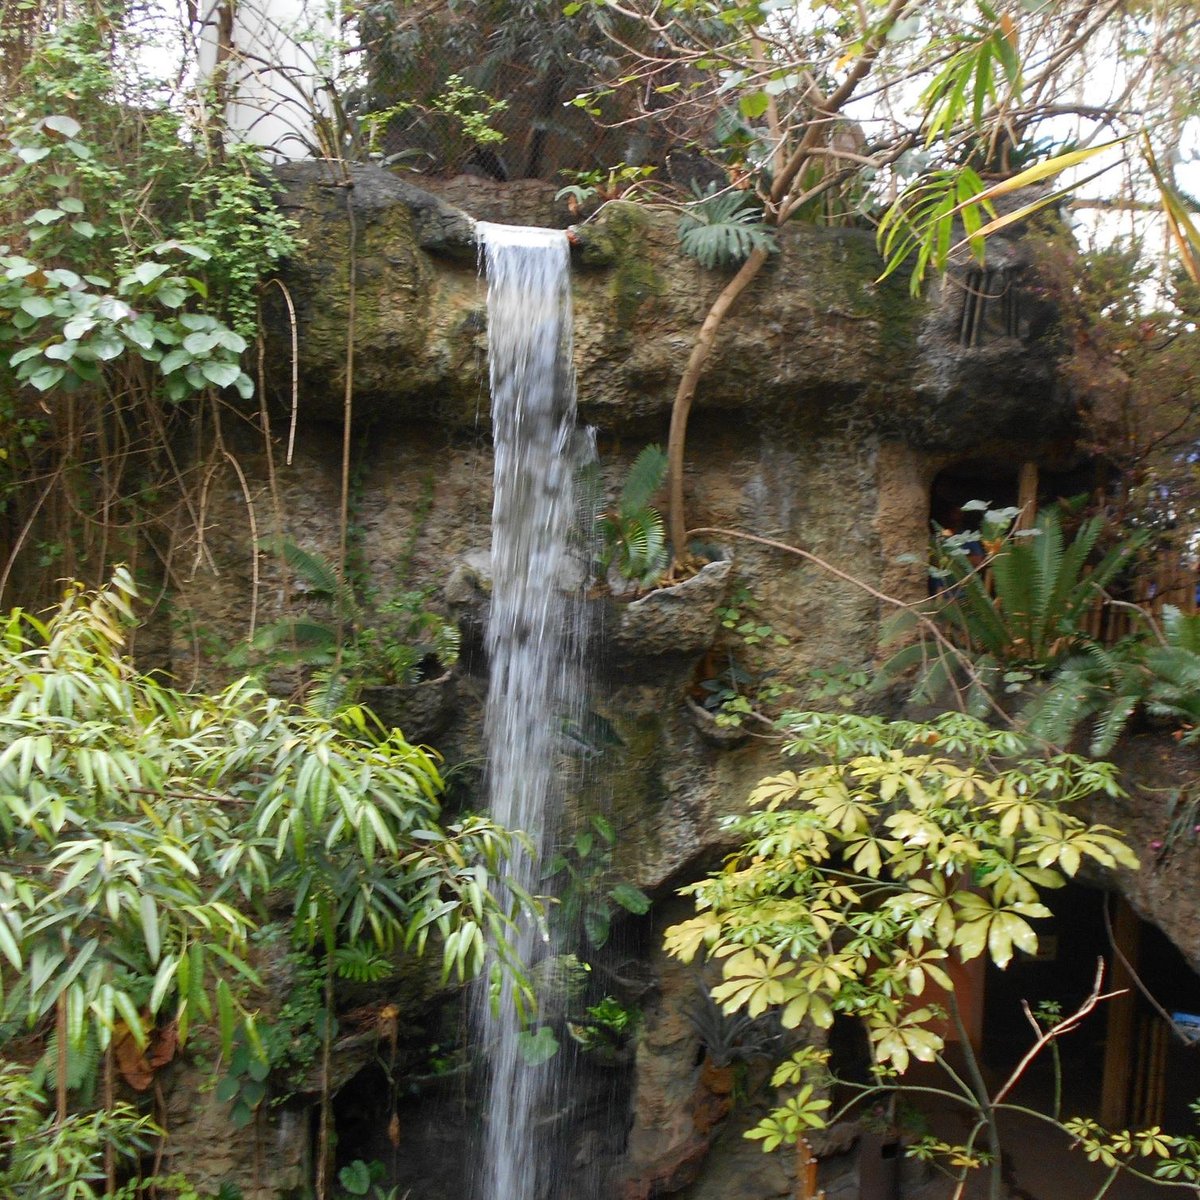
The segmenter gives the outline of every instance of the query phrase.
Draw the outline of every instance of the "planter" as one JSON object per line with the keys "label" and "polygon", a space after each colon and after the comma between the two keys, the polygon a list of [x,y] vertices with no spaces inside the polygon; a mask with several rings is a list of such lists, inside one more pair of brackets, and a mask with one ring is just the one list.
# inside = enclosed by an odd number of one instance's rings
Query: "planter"
{"label": "planter", "polygon": [[685,703],[692,722],[703,741],[710,745],[720,749],[731,749],[745,742],[751,734],[742,726],[723,726],[717,723],[714,715],[690,697],[685,697]]}
{"label": "planter", "polygon": [[450,670],[438,677],[413,684],[395,685],[368,685],[361,689],[361,702],[373,712],[385,726],[399,728],[408,742],[416,744],[427,742],[445,729],[454,711],[457,693],[456,680]]}
{"label": "planter", "polygon": [[610,644],[620,657],[637,658],[668,656],[693,658],[705,652],[712,645],[718,626],[717,610],[725,599],[732,568],[732,559],[706,564],[697,574],[677,585],[656,590],[628,604],[613,606],[616,611],[610,627]]}

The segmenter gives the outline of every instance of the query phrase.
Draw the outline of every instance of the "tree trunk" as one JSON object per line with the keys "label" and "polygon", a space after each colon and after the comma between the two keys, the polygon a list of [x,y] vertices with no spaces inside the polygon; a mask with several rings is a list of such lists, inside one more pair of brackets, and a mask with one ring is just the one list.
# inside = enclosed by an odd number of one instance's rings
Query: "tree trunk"
{"label": "tree trunk", "polygon": [[705,318],[692,349],[674,399],[667,447],[668,503],[668,529],[674,565],[681,565],[686,557],[686,523],[683,494],[683,471],[687,424],[699,379],[712,350],[719,327],[730,307],[757,276],[768,256],[766,250],[756,247],[715,300]]}

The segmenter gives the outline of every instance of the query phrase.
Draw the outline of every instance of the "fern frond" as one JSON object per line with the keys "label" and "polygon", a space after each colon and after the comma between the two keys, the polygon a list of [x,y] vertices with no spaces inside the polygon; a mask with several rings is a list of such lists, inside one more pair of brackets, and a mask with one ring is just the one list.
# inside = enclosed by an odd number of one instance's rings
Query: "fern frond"
{"label": "fern frond", "polygon": [[395,974],[396,970],[388,958],[362,943],[356,943],[339,948],[334,951],[333,960],[336,972],[339,977],[359,983],[377,983]]}
{"label": "fern frond", "polygon": [[353,611],[355,603],[352,591],[339,577],[335,564],[318,552],[305,550],[288,538],[266,540],[263,545],[283,559],[284,563],[306,584],[312,595],[332,602],[347,613]]}
{"label": "fern frond", "polygon": [[1139,704],[1139,698],[1135,696],[1117,696],[1102,714],[1096,723],[1090,745],[1091,754],[1098,757],[1106,755],[1111,751]]}
{"label": "fern frond", "polygon": [[631,515],[647,507],[651,499],[663,484],[668,466],[667,455],[658,444],[650,444],[643,448],[632,465],[622,490],[619,507],[622,514]]}
{"label": "fern frond", "polygon": [[1163,605],[1162,622],[1164,635],[1169,645],[1176,648],[1200,655],[1200,614],[1185,615],[1176,605]]}
{"label": "fern frond", "polygon": [[881,646],[886,646],[911,634],[917,627],[917,614],[913,609],[906,607],[897,610],[892,614],[884,618],[880,626],[880,633],[879,638]]}

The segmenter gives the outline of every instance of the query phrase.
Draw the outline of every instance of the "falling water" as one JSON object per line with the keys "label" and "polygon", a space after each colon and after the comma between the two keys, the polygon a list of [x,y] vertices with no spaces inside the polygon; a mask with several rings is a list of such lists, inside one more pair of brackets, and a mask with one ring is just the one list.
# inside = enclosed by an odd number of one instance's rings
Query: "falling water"
{"label": "falling water", "polygon": [[[540,856],[556,813],[557,749],[573,673],[568,600],[562,585],[569,569],[567,544],[572,518],[572,441],[575,417],[568,241],[562,232],[481,223],[477,228],[484,255],[488,287],[488,345],[495,461],[492,536],[493,587],[487,641],[491,677],[485,722],[492,815],[505,826],[527,831],[532,849],[515,851],[508,868],[514,882],[531,892],[538,892]],[[535,1135],[535,1125],[552,1107],[552,1065],[529,1067],[520,1056],[510,988],[506,983],[496,1015],[483,1003],[480,1017],[490,1054],[490,1091],[486,1114],[481,1200],[535,1200],[546,1188],[538,1173],[548,1154]],[[533,921],[519,931],[518,952],[527,965],[545,951]]]}

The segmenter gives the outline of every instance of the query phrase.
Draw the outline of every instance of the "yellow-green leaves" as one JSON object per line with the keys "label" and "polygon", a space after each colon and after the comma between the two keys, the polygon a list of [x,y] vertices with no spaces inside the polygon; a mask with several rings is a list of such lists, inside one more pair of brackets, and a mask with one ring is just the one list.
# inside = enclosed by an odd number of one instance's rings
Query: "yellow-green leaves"
{"label": "yellow-green leaves", "polygon": [[762,780],[751,792],[747,802],[752,806],[765,806],[768,810],[772,810],[795,799],[799,793],[800,781],[795,772],[788,771]]}
{"label": "yellow-green leaves", "polygon": [[977,129],[983,127],[985,118],[991,108],[1016,101],[1021,93],[1022,71],[1012,19],[1004,13],[991,28],[980,29],[976,38],[967,41],[963,48],[951,56],[926,87],[920,97],[925,114],[925,145],[929,146],[940,138],[949,138],[963,125],[968,124]]}
{"label": "yellow-green leaves", "polygon": [[[1112,828],[1086,824],[1069,811],[1069,804],[1088,794],[1117,788],[1111,768],[1071,756],[1038,756],[1010,731],[997,731],[963,714],[947,714],[930,723],[889,722],[847,714],[793,714],[787,718],[795,752],[806,756],[807,765],[766,778],[751,792],[747,814],[731,824],[745,843],[720,872],[685,889],[697,903],[698,915],[667,930],[667,953],[688,962],[705,953],[721,963],[722,978],[711,994],[727,1013],[776,1014],[787,1029],[807,1021],[826,1028],[840,1012],[865,1021],[878,1069],[903,1073],[913,1061],[930,1061],[942,1050],[940,994],[954,992],[951,964],[985,957],[1003,969],[1020,953],[1037,953],[1036,922],[1051,915],[1039,898],[1090,861],[1105,867],[1131,866],[1137,861]],[[805,1102],[789,1116],[779,1110],[754,1133],[766,1145],[777,1145],[820,1115]]]}
{"label": "yellow-green leaves", "polygon": [[780,1005],[789,995],[783,981],[793,973],[792,963],[780,963],[780,952],[773,950],[762,953],[752,948],[736,954],[724,963],[723,971],[726,981],[712,989],[713,998],[730,1011],[744,1007],[751,1017],[759,1016],[769,1007]]}
{"label": "yellow-green leaves", "polygon": [[886,267],[879,277],[882,281],[900,268],[913,255],[910,292],[918,296],[928,268],[945,270],[955,243],[954,232],[956,218],[961,221],[971,253],[982,262],[984,247],[982,234],[983,214],[995,215],[990,201],[980,198],[985,189],[981,178],[970,167],[962,166],[928,173],[905,190],[884,215],[879,224],[877,242]]}
{"label": "yellow-green leaves", "polygon": [[1037,935],[1025,918],[1044,918],[1052,915],[1044,905],[1018,903],[1007,906],[997,906],[990,896],[965,892],[956,897],[958,925],[952,941],[964,962],[979,957],[986,950],[990,959],[1003,970],[1011,960],[1015,949],[1031,955],[1037,951]]}
{"label": "yellow-green leaves", "polygon": [[876,1061],[893,1066],[900,1074],[907,1070],[911,1059],[926,1062],[932,1062],[944,1046],[943,1037],[926,1027],[935,1015],[930,1008],[917,1008],[889,1020],[877,1018],[868,1025]]}
{"label": "yellow-green leaves", "polygon": [[722,922],[715,913],[709,912],[667,928],[664,943],[668,953],[686,963],[691,962],[702,948],[709,948],[715,943],[722,929]]}
{"label": "yellow-green leaves", "polygon": [[825,1123],[824,1113],[830,1106],[830,1100],[814,1095],[813,1085],[805,1084],[779,1108],[743,1135],[750,1140],[762,1140],[763,1151],[771,1151],[785,1143],[792,1145],[804,1131],[822,1128]]}

